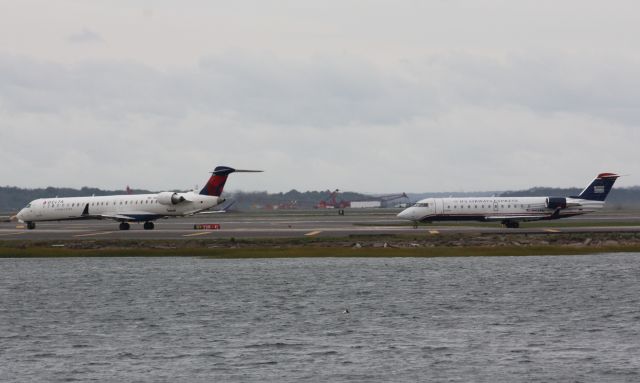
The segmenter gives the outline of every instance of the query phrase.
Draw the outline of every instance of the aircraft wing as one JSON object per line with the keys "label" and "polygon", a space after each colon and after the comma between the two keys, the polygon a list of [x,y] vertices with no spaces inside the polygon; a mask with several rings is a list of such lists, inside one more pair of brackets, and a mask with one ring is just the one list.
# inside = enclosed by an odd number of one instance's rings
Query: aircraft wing
{"label": "aircraft wing", "polygon": [[201,215],[216,214],[227,213],[229,208],[231,208],[235,203],[235,201],[233,201],[226,206],[222,208],[220,208],[216,210],[207,210],[196,213],[196,215]]}
{"label": "aircraft wing", "polygon": [[532,221],[541,220],[549,217],[545,215],[522,215],[518,216],[508,215],[503,216],[489,216],[485,217],[485,221]]}
{"label": "aircraft wing", "polygon": [[146,212],[122,212],[120,213],[106,213],[92,216],[93,218],[106,219],[110,219],[118,221],[152,221],[165,216]]}

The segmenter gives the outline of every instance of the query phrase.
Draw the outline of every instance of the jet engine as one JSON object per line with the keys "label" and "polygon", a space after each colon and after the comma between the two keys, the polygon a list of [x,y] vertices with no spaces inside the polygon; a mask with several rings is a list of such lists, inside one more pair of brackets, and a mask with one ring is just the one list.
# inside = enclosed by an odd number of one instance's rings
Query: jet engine
{"label": "jet engine", "polygon": [[546,207],[553,210],[558,209],[563,209],[567,208],[567,199],[563,197],[548,197],[546,200]]}
{"label": "jet engine", "polygon": [[157,199],[160,204],[167,205],[175,205],[180,203],[186,201],[186,198],[178,193],[174,192],[161,192],[163,193],[159,193]]}

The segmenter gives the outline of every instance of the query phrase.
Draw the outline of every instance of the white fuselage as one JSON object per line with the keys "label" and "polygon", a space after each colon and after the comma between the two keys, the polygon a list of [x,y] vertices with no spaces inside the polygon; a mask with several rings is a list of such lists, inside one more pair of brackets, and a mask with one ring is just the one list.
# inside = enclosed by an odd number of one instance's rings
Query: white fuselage
{"label": "white fuselage", "polygon": [[192,192],[178,193],[187,199],[175,204],[169,203],[161,203],[158,197],[161,194],[118,195],[82,197],[35,199],[17,214],[17,218],[23,222],[54,221],[92,218],[97,219],[112,219],[122,221],[149,221],[168,216],[181,216],[193,214],[209,209],[223,202],[223,198],[199,194]]}
{"label": "white fuselage", "polygon": [[566,198],[567,207],[562,209],[551,208],[547,206],[548,197],[480,197],[476,198],[429,198],[418,201],[415,205],[406,209],[400,213],[397,217],[418,222],[471,220],[478,221],[531,221],[549,219],[554,219],[584,214],[599,210],[604,206],[604,202],[572,198]]}

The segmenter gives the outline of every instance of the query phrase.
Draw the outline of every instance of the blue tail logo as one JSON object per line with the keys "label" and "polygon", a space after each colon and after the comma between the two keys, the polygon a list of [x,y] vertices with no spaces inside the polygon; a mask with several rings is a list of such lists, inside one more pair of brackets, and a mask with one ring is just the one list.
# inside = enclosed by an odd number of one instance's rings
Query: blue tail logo
{"label": "blue tail logo", "polygon": [[599,201],[605,201],[615,182],[620,176],[616,174],[612,173],[601,173],[594,179],[590,185],[585,188],[577,198],[588,200]]}

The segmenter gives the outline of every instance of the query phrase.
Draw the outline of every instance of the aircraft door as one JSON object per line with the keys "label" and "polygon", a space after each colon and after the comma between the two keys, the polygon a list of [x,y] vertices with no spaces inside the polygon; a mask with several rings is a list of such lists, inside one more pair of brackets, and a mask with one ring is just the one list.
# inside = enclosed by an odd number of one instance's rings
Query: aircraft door
{"label": "aircraft door", "polygon": [[435,202],[435,214],[438,215],[442,215],[444,212],[444,203],[442,199],[436,199]]}
{"label": "aircraft door", "polygon": [[499,209],[497,200],[494,200],[493,203],[493,209],[496,213]]}

